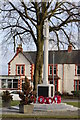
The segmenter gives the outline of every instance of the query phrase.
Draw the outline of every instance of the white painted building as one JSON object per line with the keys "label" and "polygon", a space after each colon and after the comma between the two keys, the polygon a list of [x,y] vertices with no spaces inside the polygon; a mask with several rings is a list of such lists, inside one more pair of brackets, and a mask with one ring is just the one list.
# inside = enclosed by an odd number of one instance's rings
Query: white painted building
{"label": "white painted building", "polygon": [[[67,92],[70,93],[75,90],[80,90],[80,57],[79,59],[80,54],[80,50],[72,50],[72,46],[70,45],[69,44],[68,50],[53,51],[49,51],[48,72],[48,81],[51,85],[54,81],[54,86],[55,91],[59,91],[61,93]],[[0,76],[0,91],[7,90],[13,91],[14,90],[22,90],[22,86],[24,82],[25,78],[25,76],[29,79],[31,83],[33,82],[34,70],[34,65],[36,57],[36,51],[31,52],[24,52],[21,45],[20,44],[15,55],[8,64],[8,75]],[[54,54],[54,67],[53,66],[53,52]],[[54,69],[54,71],[53,73],[53,67]],[[54,73],[54,75],[52,74]],[[54,77],[54,80],[53,79]]]}

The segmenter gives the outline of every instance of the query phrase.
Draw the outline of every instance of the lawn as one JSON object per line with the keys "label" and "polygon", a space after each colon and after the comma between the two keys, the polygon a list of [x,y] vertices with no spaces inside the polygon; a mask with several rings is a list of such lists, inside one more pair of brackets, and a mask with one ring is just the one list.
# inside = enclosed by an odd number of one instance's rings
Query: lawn
{"label": "lawn", "polygon": [[[80,109],[80,102],[66,102],[66,104],[72,105],[76,107],[79,107]],[[15,101],[11,101],[11,106],[14,106],[19,105],[20,101],[18,100],[13,100]]]}
{"label": "lawn", "polygon": [[2,106],[2,100],[0,98],[0,109]]}
{"label": "lawn", "polygon": [[18,100],[13,100],[15,101],[11,101],[11,106],[14,106],[19,105],[20,101]]}
{"label": "lawn", "polygon": [[80,109],[80,102],[66,102],[66,104],[73,105],[75,107],[79,107]]}

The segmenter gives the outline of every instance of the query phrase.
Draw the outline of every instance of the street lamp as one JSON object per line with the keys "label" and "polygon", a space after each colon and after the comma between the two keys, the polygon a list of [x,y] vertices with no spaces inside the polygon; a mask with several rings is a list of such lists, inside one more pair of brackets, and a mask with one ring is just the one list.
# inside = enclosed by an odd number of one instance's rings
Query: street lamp
{"label": "street lamp", "polygon": [[53,86],[54,84],[54,50],[53,52]]}

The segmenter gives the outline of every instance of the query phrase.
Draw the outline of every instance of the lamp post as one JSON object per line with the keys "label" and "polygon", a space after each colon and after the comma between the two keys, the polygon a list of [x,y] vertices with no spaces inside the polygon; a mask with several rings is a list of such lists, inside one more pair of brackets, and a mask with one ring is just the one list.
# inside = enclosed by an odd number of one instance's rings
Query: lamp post
{"label": "lamp post", "polygon": [[53,53],[53,86],[54,84],[54,51]]}

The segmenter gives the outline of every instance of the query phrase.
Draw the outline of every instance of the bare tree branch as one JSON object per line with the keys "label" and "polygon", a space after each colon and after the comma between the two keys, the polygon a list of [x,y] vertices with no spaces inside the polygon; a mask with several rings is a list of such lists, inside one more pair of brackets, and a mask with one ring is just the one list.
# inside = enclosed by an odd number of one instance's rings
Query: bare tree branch
{"label": "bare tree branch", "polygon": [[[4,33],[5,31],[7,36],[5,39],[5,41],[9,43],[13,39],[14,48],[15,48],[17,40],[19,39],[20,40],[24,43],[24,42],[26,43],[33,40],[36,46],[37,51],[36,55],[36,59],[34,81],[35,79],[34,83],[35,83],[34,87],[36,90],[37,84],[38,82],[42,81],[42,77],[41,79],[42,73],[41,75],[42,71],[43,59],[42,61],[43,55],[43,45],[44,41],[43,30],[44,21],[47,17],[50,22],[49,23],[50,26],[49,27],[50,36],[52,32],[54,35],[53,42],[55,46],[56,44],[59,50],[61,44],[64,48],[64,44],[66,44],[66,45],[70,43],[75,47],[75,41],[71,39],[70,38],[68,28],[68,26],[69,28],[71,23],[76,26],[80,20],[80,10],[79,12],[80,6],[70,2],[61,0],[60,1],[50,0],[46,2],[36,2],[36,0],[32,0],[31,4],[29,1],[29,3],[24,0],[19,0],[15,1],[7,0],[8,1],[2,0],[4,1],[3,4],[0,9],[0,13],[1,17],[0,22],[0,29],[3,29]],[[60,32],[60,30],[66,39],[64,40],[62,40],[57,32]]]}

